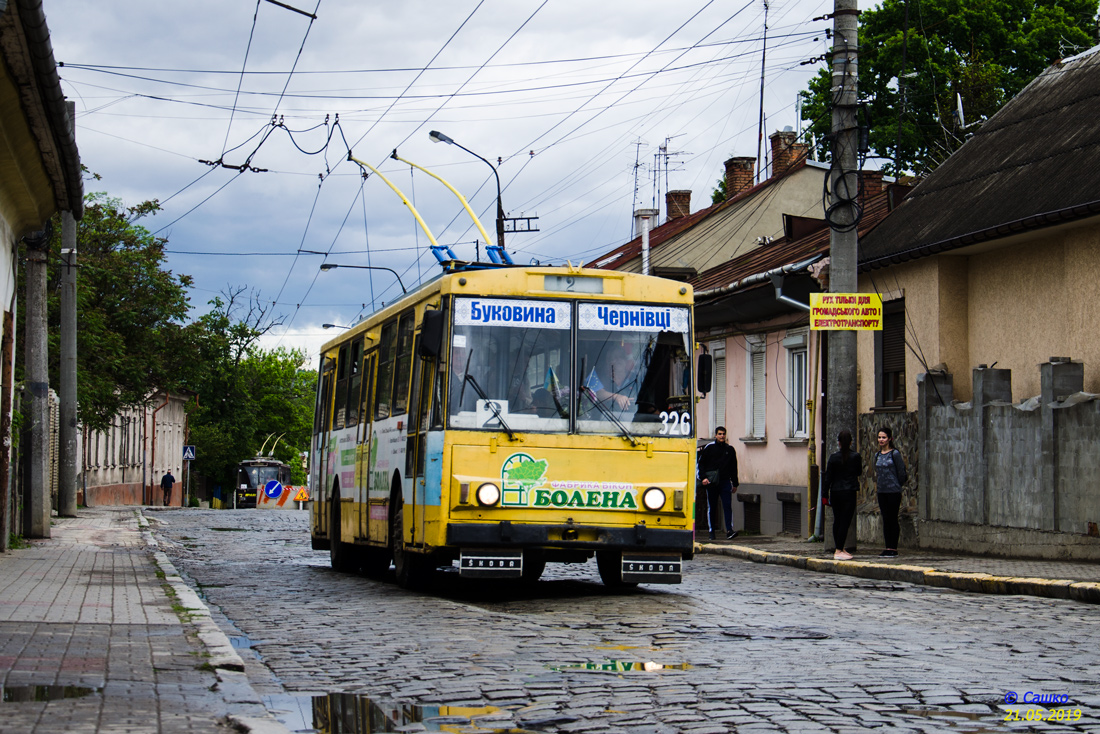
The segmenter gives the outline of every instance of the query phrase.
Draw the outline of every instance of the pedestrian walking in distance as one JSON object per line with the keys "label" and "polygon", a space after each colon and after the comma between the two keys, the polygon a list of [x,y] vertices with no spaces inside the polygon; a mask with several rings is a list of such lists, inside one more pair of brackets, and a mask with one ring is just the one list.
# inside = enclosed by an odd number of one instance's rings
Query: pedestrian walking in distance
{"label": "pedestrian walking in distance", "polygon": [[851,450],[852,438],[851,432],[845,429],[840,432],[838,439],[840,450],[829,456],[822,484],[822,495],[825,503],[832,507],[833,517],[834,560],[850,560],[854,557],[844,549],[844,544],[855,512],[858,478],[862,474],[863,464],[860,454]]}
{"label": "pedestrian walking in distance", "polygon": [[163,493],[163,506],[169,506],[170,504],[172,491],[176,480],[169,469],[163,476],[160,483]]}
{"label": "pedestrian walking in distance", "polygon": [[719,500],[724,516],[727,540],[735,538],[738,533],[733,529],[732,514],[732,495],[739,487],[735,449],[727,443],[726,429],[720,425],[715,431],[715,439],[700,450],[697,459],[697,470],[700,485],[706,489],[709,510],[708,515],[710,540],[714,540],[716,531],[719,526]]}
{"label": "pedestrian walking in distance", "polygon": [[875,457],[875,464],[877,495],[883,526],[885,548],[879,557],[896,557],[900,529],[898,516],[902,497],[902,488],[907,480],[907,471],[900,452],[894,446],[891,429],[887,426],[882,426],[878,432],[877,439],[879,450]]}

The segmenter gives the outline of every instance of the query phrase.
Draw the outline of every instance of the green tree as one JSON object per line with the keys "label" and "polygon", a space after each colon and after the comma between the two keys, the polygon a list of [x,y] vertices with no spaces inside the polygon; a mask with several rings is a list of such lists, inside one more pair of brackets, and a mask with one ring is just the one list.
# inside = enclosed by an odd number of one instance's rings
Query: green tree
{"label": "green tree", "polygon": [[[883,167],[886,172],[927,174],[963,143],[966,133],[956,116],[957,96],[961,97],[967,125],[987,119],[1055,60],[1086,50],[1097,43],[1097,0],[911,0],[884,0],[880,6],[861,14],[859,32],[859,89],[873,154],[889,160]],[[831,70],[825,69],[813,78],[803,94],[803,118],[812,120],[811,127],[824,155],[831,126]]]}
{"label": "green tree", "polygon": [[[79,418],[88,428],[104,429],[122,408],[144,404],[156,388],[172,389],[180,384],[176,353],[185,338],[184,322],[190,307],[186,289],[192,284],[189,275],[176,275],[163,268],[165,240],[156,237],[134,221],[159,210],[157,201],[147,201],[129,207],[103,193],[88,194],[83,216],[77,227],[78,390]],[[64,265],[49,270],[48,321],[49,325],[50,384],[59,385],[60,303],[60,279]],[[55,220],[50,245],[50,262],[61,263],[61,226]]]}
{"label": "green tree", "polygon": [[718,204],[725,201],[727,197],[726,182],[724,176],[716,181],[715,189],[712,190],[711,199],[712,205]]}
{"label": "green tree", "polygon": [[308,449],[312,429],[316,376],[312,370],[303,369],[307,359],[301,351],[282,348],[266,350],[259,347],[259,340],[268,331],[281,323],[260,300],[258,294],[246,295],[244,288],[237,288],[210,302],[211,310],[197,320],[191,344],[196,362],[204,365],[191,384],[198,397],[190,412],[191,439],[197,448],[198,458],[194,465],[195,471],[226,487],[233,485],[236,463],[256,455],[266,440],[269,453],[292,466],[292,483],[305,483],[299,454]]}

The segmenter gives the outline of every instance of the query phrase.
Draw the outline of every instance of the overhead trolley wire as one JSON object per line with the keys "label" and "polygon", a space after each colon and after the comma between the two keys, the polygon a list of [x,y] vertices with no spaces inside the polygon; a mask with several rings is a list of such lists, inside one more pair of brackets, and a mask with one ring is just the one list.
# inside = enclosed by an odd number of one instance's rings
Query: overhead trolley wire
{"label": "overhead trolley wire", "polygon": [[238,81],[237,89],[232,107],[221,154],[223,156],[225,154],[236,110],[237,103],[240,95],[240,91],[243,85],[244,75],[257,23],[261,0],[257,0],[251,27],[241,71]]}

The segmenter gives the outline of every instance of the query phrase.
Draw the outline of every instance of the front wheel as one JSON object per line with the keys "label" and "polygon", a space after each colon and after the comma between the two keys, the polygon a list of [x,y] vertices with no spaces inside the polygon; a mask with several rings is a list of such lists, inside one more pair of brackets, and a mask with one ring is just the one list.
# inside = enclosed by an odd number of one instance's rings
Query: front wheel
{"label": "front wheel", "polygon": [[526,553],[523,561],[522,582],[526,584],[532,584],[538,581],[545,569],[546,561],[544,557],[534,557]]}
{"label": "front wheel", "polygon": [[637,586],[637,582],[623,582],[622,577],[622,553],[617,551],[597,551],[596,555],[598,571],[604,585],[610,588],[631,588]]}

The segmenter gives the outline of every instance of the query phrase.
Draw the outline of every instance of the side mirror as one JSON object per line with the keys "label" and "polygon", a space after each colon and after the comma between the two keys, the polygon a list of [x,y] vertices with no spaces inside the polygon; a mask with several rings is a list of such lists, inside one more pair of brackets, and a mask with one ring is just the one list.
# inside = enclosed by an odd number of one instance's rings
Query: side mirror
{"label": "side mirror", "polygon": [[430,309],[425,311],[421,329],[418,356],[424,359],[438,359],[442,350],[445,321],[445,315],[443,311]]}
{"label": "side mirror", "polygon": [[697,379],[699,392],[705,395],[711,390],[712,374],[712,359],[711,355],[707,353],[699,354],[698,360]]}

